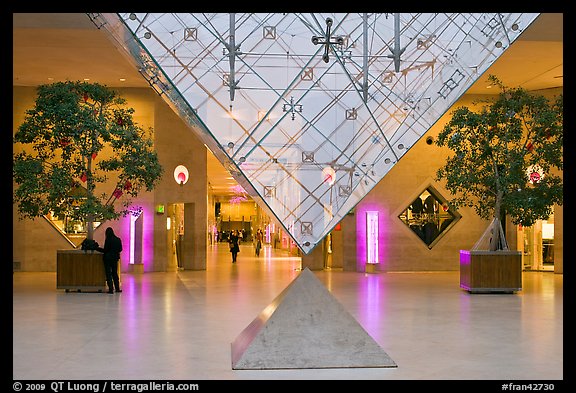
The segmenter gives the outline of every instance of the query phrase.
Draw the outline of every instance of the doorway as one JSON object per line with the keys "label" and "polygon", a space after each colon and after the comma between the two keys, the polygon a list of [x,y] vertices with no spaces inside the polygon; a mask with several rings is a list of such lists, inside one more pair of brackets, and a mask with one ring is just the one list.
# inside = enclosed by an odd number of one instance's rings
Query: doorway
{"label": "doorway", "polygon": [[546,220],[538,220],[532,227],[526,227],[518,226],[517,230],[518,248],[522,253],[523,270],[536,271],[554,271],[554,215],[552,215]]}
{"label": "doorway", "polygon": [[184,232],[184,221],[185,217],[184,212],[184,203],[174,203],[168,205],[167,212],[167,238],[168,246],[167,271],[183,270],[183,254]]}
{"label": "doorway", "polygon": [[332,239],[332,233],[330,233],[325,237],[324,242],[323,252],[324,254],[324,269],[331,269],[333,265],[333,260]]}

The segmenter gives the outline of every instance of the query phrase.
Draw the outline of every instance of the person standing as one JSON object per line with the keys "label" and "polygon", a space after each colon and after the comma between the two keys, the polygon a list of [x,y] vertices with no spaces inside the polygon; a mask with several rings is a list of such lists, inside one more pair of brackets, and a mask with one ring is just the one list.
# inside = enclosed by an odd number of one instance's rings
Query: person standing
{"label": "person standing", "polygon": [[105,242],[103,248],[99,247],[97,251],[103,252],[103,259],[107,285],[108,287],[108,294],[113,294],[114,292],[121,293],[122,291],[120,288],[118,272],[118,262],[120,258],[120,254],[122,251],[122,243],[120,238],[116,236],[112,228],[108,227],[105,232]]}
{"label": "person standing", "polygon": [[258,229],[256,233],[256,243],[255,248],[256,256],[259,256],[261,248],[262,248],[263,234],[261,229]]}
{"label": "person standing", "polygon": [[232,263],[236,263],[237,257],[238,252],[240,251],[239,246],[239,239],[238,232],[235,230],[231,232],[229,240],[230,250],[232,254]]}

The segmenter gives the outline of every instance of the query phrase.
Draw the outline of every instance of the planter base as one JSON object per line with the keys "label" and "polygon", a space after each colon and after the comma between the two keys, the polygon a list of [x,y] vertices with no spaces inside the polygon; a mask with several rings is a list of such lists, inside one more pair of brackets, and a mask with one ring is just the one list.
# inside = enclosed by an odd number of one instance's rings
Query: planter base
{"label": "planter base", "polygon": [[144,273],[144,267],[142,263],[135,263],[133,264],[129,264],[128,267],[128,272],[133,273],[140,274]]}
{"label": "planter base", "polygon": [[102,253],[93,251],[69,250],[57,250],[57,289],[65,289],[67,293],[72,290],[79,292],[101,292],[107,289]]}
{"label": "planter base", "polygon": [[520,251],[478,251],[460,250],[460,287],[471,293],[514,293],[522,289],[522,264]]}

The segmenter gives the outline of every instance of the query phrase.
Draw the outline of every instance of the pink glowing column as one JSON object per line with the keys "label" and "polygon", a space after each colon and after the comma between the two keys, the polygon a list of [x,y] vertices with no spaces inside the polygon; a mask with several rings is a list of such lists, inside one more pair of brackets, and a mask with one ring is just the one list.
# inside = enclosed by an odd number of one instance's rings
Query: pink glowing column
{"label": "pink glowing column", "polygon": [[129,262],[130,265],[138,264],[142,264],[142,227],[143,217],[142,210],[137,210],[130,213],[130,239]]}
{"label": "pink glowing column", "polygon": [[375,264],[379,263],[378,246],[379,246],[378,215],[378,211],[366,211],[366,264]]}

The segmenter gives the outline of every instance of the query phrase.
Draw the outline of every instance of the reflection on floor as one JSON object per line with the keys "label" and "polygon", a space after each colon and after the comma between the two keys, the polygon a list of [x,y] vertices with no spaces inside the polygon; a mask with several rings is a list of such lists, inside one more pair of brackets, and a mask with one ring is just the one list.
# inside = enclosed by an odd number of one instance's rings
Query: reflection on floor
{"label": "reflection on floor", "polygon": [[300,272],[300,259],[269,247],[257,258],[251,245],[242,245],[237,264],[233,265],[226,245],[209,246],[207,270],[122,275],[123,294],[65,292],[56,288],[56,273],[13,273],[13,379],[172,380],[341,379],[426,380],[563,380],[563,275],[546,272],[523,272],[523,291],[513,294],[471,294],[459,289],[459,272],[412,273],[380,273],[368,274],[333,270],[313,272],[397,364],[398,368],[310,369],[288,370],[231,370],[231,342]]}

